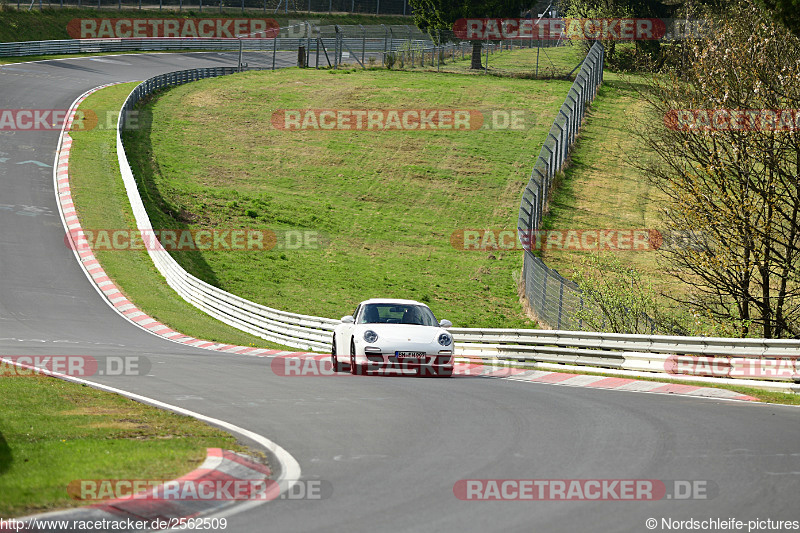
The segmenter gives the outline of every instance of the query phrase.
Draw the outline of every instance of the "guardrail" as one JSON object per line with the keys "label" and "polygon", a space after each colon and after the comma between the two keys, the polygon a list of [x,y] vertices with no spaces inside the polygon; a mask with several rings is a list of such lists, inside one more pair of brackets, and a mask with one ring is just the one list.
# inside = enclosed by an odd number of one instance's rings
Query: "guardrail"
{"label": "guardrail", "polygon": [[[231,39],[187,38],[175,37],[171,38],[87,39],[58,40],[0,43],[0,57],[20,57],[34,55],[49,55],[114,52],[145,51],[193,50],[208,51],[239,51],[241,42],[246,51],[296,51],[299,46],[306,46],[307,38],[300,37],[296,38],[281,37],[274,39]],[[361,39],[363,38],[343,38],[346,45],[355,50],[365,49],[369,52],[385,52],[386,40],[379,38]],[[326,49],[333,49],[337,42],[335,37],[326,37],[321,39]],[[413,40],[410,44],[415,47],[430,47],[433,41]],[[398,47],[409,41],[395,41],[394,45]]]}
{"label": "guardrail", "polygon": [[[780,390],[800,392],[800,346],[800,340],[747,339],[638,335],[574,331],[452,328],[457,356],[491,360],[500,359],[545,365],[552,364],[584,367],[588,370],[631,372],[643,372],[653,376],[707,380],[711,377],[726,377],[738,383]],[[286,312],[249,301],[213,286],[189,274],[165,250],[147,246],[152,260],[169,285],[188,302],[227,324],[270,341],[297,348],[324,351],[330,349],[331,333],[340,320]],[[152,227],[126,156],[121,134],[129,113],[140,99],[161,88],[234,73],[238,69],[227,67],[174,72],[151,78],[137,86],[128,97],[120,112],[117,134],[117,153],[124,184],[131,203],[138,228],[148,235],[152,235]],[[687,360],[685,356],[700,356],[708,359]]]}
{"label": "guardrail", "polygon": [[[306,350],[327,350],[331,343],[331,332],[339,320],[292,313],[271,308],[244,299],[213,286],[186,272],[168,252],[159,246],[148,246],[150,256],[156,267],[173,289],[188,302],[221,321],[239,329],[273,342]],[[152,234],[153,229],[140,195],[124,149],[121,133],[128,119],[128,114],[140,99],[164,87],[175,86],[202,79],[232,74],[239,71],[236,67],[223,67],[189,70],[169,73],[151,78],[140,84],[130,93],[120,112],[117,133],[117,154],[123,181],[131,204],[137,227],[145,235]]]}
{"label": "guardrail", "polygon": [[547,368],[564,365],[581,367],[588,371],[611,369],[622,375],[649,375],[676,379],[712,382],[722,379],[732,383],[784,391],[800,392],[800,340],[749,339],[625,334],[574,331],[450,328],[454,338],[456,355],[462,357],[540,364]]}

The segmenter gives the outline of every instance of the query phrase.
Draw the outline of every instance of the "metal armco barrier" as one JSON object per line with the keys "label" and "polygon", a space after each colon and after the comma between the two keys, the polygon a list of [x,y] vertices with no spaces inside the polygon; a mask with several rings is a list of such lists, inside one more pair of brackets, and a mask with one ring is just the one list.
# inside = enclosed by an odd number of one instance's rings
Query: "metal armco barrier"
{"label": "metal armco barrier", "polygon": [[[584,366],[590,369],[611,369],[644,372],[661,377],[722,375],[744,384],[760,383],[775,390],[800,391],[800,363],[800,340],[780,340],[639,335],[555,330],[450,328],[454,337],[457,356],[476,358],[513,360],[537,363]],[[324,351],[329,351],[333,330],[340,320],[286,312],[249,301],[215,287],[189,274],[165,251],[150,248],[149,253],[156,266],[171,287],[187,301],[212,316],[232,326],[270,341],[297,348]],[[153,231],[126,156],[121,134],[128,114],[140,99],[161,88],[236,72],[236,68],[209,68],[169,73],[149,79],[137,86],[128,97],[121,111],[117,133],[117,153],[123,179],[138,227],[142,231]],[[698,356],[710,358],[699,362],[682,360],[680,356]],[[708,361],[713,361],[711,375],[707,369]],[[787,365],[793,365],[794,371],[787,371]]]}
{"label": "metal armco barrier", "polygon": [[703,382],[718,379],[775,390],[800,392],[800,340],[749,339],[625,334],[571,331],[451,328],[455,343],[455,354],[461,357],[583,367],[587,370],[608,369],[672,378],[700,378]]}
{"label": "metal armco barrier", "polygon": [[[332,330],[340,321],[292,313],[270,308],[244,299],[215,287],[189,274],[173,259],[167,251],[150,249],[149,253],[155,265],[170,286],[189,303],[227,324],[270,341],[302,349],[324,351],[330,347]],[[138,85],[127,98],[120,112],[117,133],[117,153],[123,180],[139,230],[153,230],[135,181],[123,146],[121,132],[128,118],[128,114],[139,100],[164,87],[175,86],[202,79],[232,74],[239,70],[232,67],[222,67],[173,72],[151,78]]]}
{"label": "metal armco barrier", "polygon": [[[211,51],[232,51],[239,50],[240,39],[159,38],[161,39],[100,39],[39,41],[0,43],[0,57],[11,57],[37,55],[49,55],[110,52],[188,50]],[[271,51],[276,48],[282,51],[295,51],[306,43],[306,38],[279,38],[275,39],[243,39],[246,51]],[[344,38],[345,43],[353,49],[361,50],[364,45],[368,52],[384,52],[384,39],[372,39],[365,42],[358,38]],[[336,42],[335,38],[322,38],[325,48],[333,49]],[[416,40],[411,43],[417,47],[431,47],[433,42]]]}

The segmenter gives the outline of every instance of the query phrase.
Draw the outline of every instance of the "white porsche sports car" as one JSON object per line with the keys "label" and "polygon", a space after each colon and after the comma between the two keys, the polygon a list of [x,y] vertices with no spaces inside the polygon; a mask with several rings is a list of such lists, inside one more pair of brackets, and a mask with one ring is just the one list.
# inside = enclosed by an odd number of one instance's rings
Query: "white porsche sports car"
{"label": "white porsche sports car", "polygon": [[332,364],[335,371],[343,371],[347,364],[352,374],[362,374],[366,371],[391,368],[403,370],[414,370],[420,375],[452,376],[453,370],[453,338],[445,328],[452,327],[452,323],[447,320],[437,321],[432,311],[423,303],[411,300],[381,299],[370,299],[359,304],[354,313],[344,317],[334,330],[332,349]]}

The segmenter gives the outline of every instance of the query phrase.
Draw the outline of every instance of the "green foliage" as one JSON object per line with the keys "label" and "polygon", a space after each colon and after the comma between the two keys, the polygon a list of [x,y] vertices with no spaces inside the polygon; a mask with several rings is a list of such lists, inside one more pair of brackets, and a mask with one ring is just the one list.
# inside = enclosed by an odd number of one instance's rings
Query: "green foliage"
{"label": "green foliage", "polygon": [[770,11],[774,19],[781,23],[795,35],[800,37],[800,0],[761,0],[761,4]]}
{"label": "green foliage", "polygon": [[433,29],[452,30],[454,21],[462,18],[489,17],[499,18],[512,17],[520,17],[524,9],[531,6],[527,1],[512,0],[408,0],[414,12],[414,20],[418,27],[424,31]]}
{"label": "green foliage", "polygon": [[575,271],[575,278],[583,295],[583,307],[575,313],[575,318],[580,319],[588,330],[632,334],[649,334],[662,332],[666,329],[671,333],[674,325],[662,317],[662,313],[657,304],[657,295],[650,282],[644,278],[638,270],[622,264],[619,258],[612,254],[593,254],[582,257],[580,268]]}
{"label": "green foliage", "polygon": [[[655,158],[649,161],[638,159],[642,170],[665,197],[663,219],[669,231],[697,236],[692,246],[663,247],[672,274],[692,290],[683,302],[723,321],[739,325],[740,336],[758,335],[767,338],[793,337],[800,334],[800,211],[800,184],[797,179],[800,139],[795,128],[782,132],[788,113],[757,113],[743,121],[732,117],[730,127],[715,117],[713,126],[665,119],[683,110],[792,110],[800,107],[800,40],[750,0],[733,6],[715,28],[715,33],[693,44],[680,75],[654,76],[644,96],[656,121],[645,121],[634,130]],[[766,118],[772,114],[775,127]]]}

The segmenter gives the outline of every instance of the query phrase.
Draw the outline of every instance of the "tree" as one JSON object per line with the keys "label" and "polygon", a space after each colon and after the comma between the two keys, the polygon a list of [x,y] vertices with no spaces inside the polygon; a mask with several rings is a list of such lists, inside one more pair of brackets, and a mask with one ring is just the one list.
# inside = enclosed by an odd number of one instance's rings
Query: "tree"
{"label": "tree", "polygon": [[762,0],[762,5],[772,13],[772,17],[781,23],[796,36],[800,37],[800,0]]}
{"label": "tree", "polygon": [[[441,30],[446,31],[452,31],[453,25],[457,20],[465,18],[518,18],[529,3],[516,0],[409,0],[409,5],[413,8],[415,24],[423,31]],[[482,41],[472,40],[472,52],[471,69],[481,69],[481,51]]]}
{"label": "tree", "polygon": [[658,302],[658,296],[655,290],[639,271],[624,264],[615,254],[592,254],[582,258],[580,267],[575,273],[575,279],[581,292],[582,307],[572,316],[582,322],[583,330],[631,334],[688,334],[690,323],[688,317],[669,316]]}
{"label": "tree", "polygon": [[769,14],[748,0],[735,7],[715,26],[715,33],[693,45],[689,65],[682,73],[652,76],[648,92],[643,94],[651,109],[650,119],[637,127],[637,135],[655,156],[649,161],[634,160],[666,198],[662,215],[668,231],[693,236],[688,246],[676,243],[662,247],[668,259],[671,273],[691,288],[687,295],[673,295],[674,299],[717,318],[737,323],[740,336],[756,333],[766,338],[792,337],[800,333],[800,141],[800,67],[800,40],[770,18]]}
{"label": "tree", "polygon": [[[672,18],[681,7],[680,2],[668,0],[563,0],[560,5],[564,15],[569,18],[589,19],[598,18]],[[637,54],[646,56],[652,60],[660,54],[660,42],[656,40],[638,40],[634,42]],[[615,53],[617,41],[606,39],[603,43],[606,54],[606,60],[612,67],[617,66],[615,62]],[[592,42],[585,42],[587,54]]]}

